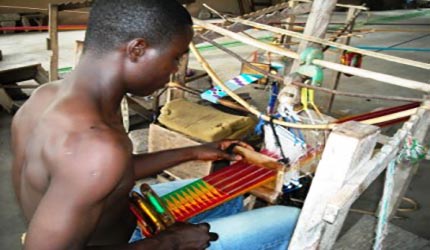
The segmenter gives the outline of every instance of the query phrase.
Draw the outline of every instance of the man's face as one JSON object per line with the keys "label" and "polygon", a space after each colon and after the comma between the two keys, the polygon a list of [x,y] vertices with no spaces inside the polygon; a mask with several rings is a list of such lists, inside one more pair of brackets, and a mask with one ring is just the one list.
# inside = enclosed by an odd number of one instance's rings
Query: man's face
{"label": "man's face", "polygon": [[169,81],[169,76],[177,71],[180,58],[185,54],[188,53],[188,47],[193,35],[193,31],[190,26],[183,34],[173,36],[171,41],[164,47],[156,45],[147,45],[144,49],[143,54],[137,58],[136,62],[128,62],[125,67],[125,76],[127,84],[127,92],[138,95],[144,96],[148,95],[161,88]]}

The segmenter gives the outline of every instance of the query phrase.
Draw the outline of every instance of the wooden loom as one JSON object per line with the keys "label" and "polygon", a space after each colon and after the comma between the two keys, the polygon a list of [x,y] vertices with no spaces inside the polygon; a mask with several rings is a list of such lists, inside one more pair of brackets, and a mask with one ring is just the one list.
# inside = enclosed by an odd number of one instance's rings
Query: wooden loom
{"label": "wooden loom", "polygon": [[192,217],[237,197],[249,191],[257,188],[268,189],[276,189],[279,183],[282,185],[282,179],[285,166],[272,157],[274,155],[267,151],[262,151],[261,154],[239,146],[235,146],[233,150],[236,154],[243,155],[244,159],[204,177],[165,195],[160,197],[146,184],[142,184],[141,189],[141,194],[132,191],[130,209],[137,218],[139,226],[145,236],[150,236],[156,234],[177,221],[185,221]]}

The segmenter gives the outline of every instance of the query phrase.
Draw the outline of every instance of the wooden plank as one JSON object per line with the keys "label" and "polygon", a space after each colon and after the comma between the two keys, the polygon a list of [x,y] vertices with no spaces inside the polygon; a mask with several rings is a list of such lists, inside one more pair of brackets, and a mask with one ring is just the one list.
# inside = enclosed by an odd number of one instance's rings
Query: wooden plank
{"label": "wooden plank", "polygon": [[332,193],[340,189],[348,178],[364,163],[370,159],[379,133],[379,128],[355,122],[347,122],[334,129],[329,137],[310,189],[306,199],[289,247],[291,249],[317,249],[321,247],[321,242],[324,229],[324,225],[323,218],[326,206],[331,197]]}
{"label": "wooden plank", "polygon": [[54,81],[59,79],[58,74],[59,53],[58,42],[58,5],[54,4],[50,3],[52,4],[49,4],[49,47],[52,53],[50,59],[49,81]]}
{"label": "wooden plank", "polygon": [[[200,145],[201,142],[196,141],[185,136],[181,134],[167,129],[156,124],[151,124],[149,128],[148,145],[148,152],[153,152],[163,150],[183,147]],[[190,161],[178,165],[165,171],[165,172],[174,176],[182,179],[195,178],[200,178],[207,175],[211,172],[212,168],[212,162],[202,161]]]}
{"label": "wooden plank", "polygon": [[22,67],[5,69],[0,71],[0,83],[4,85],[17,83],[18,82],[26,81],[27,80],[34,79],[41,67],[41,65],[39,64],[33,64],[31,65],[24,66]]}

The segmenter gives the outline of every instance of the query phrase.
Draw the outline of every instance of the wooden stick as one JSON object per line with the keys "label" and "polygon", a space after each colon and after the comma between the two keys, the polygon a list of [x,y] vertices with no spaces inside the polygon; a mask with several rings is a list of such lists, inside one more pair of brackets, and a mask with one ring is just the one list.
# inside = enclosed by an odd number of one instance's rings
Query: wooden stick
{"label": "wooden stick", "polygon": [[320,91],[333,94],[347,96],[362,98],[375,99],[387,100],[407,102],[421,102],[425,100],[421,98],[412,98],[396,96],[388,96],[369,94],[354,93],[338,91],[339,90],[333,90],[326,88],[314,86],[310,86],[306,84],[299,82],[295,81],[291,83],[293,84],[292,85],[303,87]]}
{"label": "wooden stick", "polygon": [[[321,66],[337,71],[366,78],[372,79],[383,82],[403,87],[408,88],[414,89],[426,92],[430,92],[430,85],[426,83],[410,80],[386,74],[380,73],[375,72],[363,69],[351,67],[336,63],[321,60],[313,59],[313,64]],[[256,47],[262,49],[282,55],[295,59],[299,59],[299,55],[292,51],[283,48],[268,44],[224,29],[215,25],[213,25],[197,19],[193,19],[194,23],[201,26],[219,33],[232,38],[236,39],[242,42]]]}
{"label": "wooden stick", "polygon": [[339,43],[329,41],[319,38],[306,35],[292,31],[287,30],[267,25],[257,23],[252,21],[246,20],[239,18],[233,18],[230,20],[240,23],[248,25],[252,27],[266,30],[281,34],[292,36],[298,38],[317,43],[334,47],[368,56],[380,59],[394,62],[402,64],[421,68],[426,69],[430,69],[430,64],[416,61],[408,59],[398,57],[385,54],[378,53],[357,48],[347,45]]}
{"label": "wooden stick", "polygon": [[[411,98],[396,96],[388,96],[367,94],[344,92],[321,87],[313,86],[308,85],[300,82],[295,81],[291,84],[300,87],[304,87],[321,91],[332,94],[363,98],[377,99],[388,100],[400,101],[411,102],[421,102],[425,99],[415,98]],[[198,37],[237,59],[242,63],[246,65],[252,69],[264,75],[264,76],[272,78],[281,82],[283,81],[283,77],[273,74],[260,68],[253,65],[239,55],[219,44],[214,41],[209,39],[202,35],[197,35]]]}
{"label": "wooden stick", "polygon": [[[349,8],[353,8],[367,11],[369,9],[366,7],[358,5],[354,5],[340,4],[336,4],[337,7]],[[307,3],[311,3],[314,1],[308,0],[292,0],[294,1]]]}
{"label": "wooden stick", "polygon": [[394,85],[412,89],[419,90],[425,92],[430,92],[430,85],[426,83],[402,78],[386,74],[358,68],[351,67],[336,63],[320,60],[314,60],[313,63],[320,66],[340,71],[344,73],[349,74],[387,83]]}
{"label": "wooden stick", "polygon": [[414,109],[411,109],[399,112],[392,114],[387,115],[376,118],[368,119],[369,120],[360,121],[361,123],[370,124],[376,124],[385,122],[388,120],[394,120],[402,118],[408,117],[416,113],[418,109],[416,108],[412,108]]}
{"label": "wooden stick", "polygon": [[[264,9],[244,15],[242,18],[246,19],[250,19],[254,21],[258,21],[260,23],[265,23],[269,22],[278,21],[284,18],[289,15],[294,15],[299,14],[308,13],[310,8],[309,9],[310,4],[302,4],[292,9],[288,9],[288,3],[283,3]],[[239,32],[248,28],[246,26],[238,23],[234,23],[224,28],[235,32]],[[208,31],[203,34],[212,39],[215,39],[221,36],[217,33],[212,31]],[[194,37],[194,43],[198,44],[198,43],[202,42]],[[224,26],[230,24],[223,21],[220,25]]]}

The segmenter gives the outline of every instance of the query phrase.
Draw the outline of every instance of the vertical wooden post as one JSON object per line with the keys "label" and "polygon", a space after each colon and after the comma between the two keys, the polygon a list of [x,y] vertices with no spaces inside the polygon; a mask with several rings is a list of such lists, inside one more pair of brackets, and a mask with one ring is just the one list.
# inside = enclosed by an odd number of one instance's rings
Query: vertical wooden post
{"label": "vertical wooden post", "polygon": [[[315,0],[312,5],[310,13],[305,26],[304,34],[314,36],[320,38],[324,38],[326,33],[327,28],[330,21],[330,18],[338,0]],[[309,42],[306,40],[302,40],[299,45],[297,52],[299,54],[303,51],[309,46]],[[296,71],[300,65],[300,60],[294,60],[293,64],[288,72],[292,73]],[[288,85],[294,80],[291,75],[292,74],[287,74],[284,80],[284,84]],[[283,95],[283,93],[288,92],[286,88],[281,91],[280,95]],[[288,86],[291,88],[300,89],[296,86]]]}
{"label": "vertical wooden post", "polygon": [[[349,8],[345,23],[348,23],[353,18],[354,18],[356,11],[360,11],[354,8]],[[339,82],[342,74],[341,72],[336,72],[334,77],[334,81],[332,89],[336,90],[338,87]],[[334,94],[330,94],[329,102],[327,106],[327,112],[329,112],[331,111],[335,96]],[[351,38],[349,35],[348,37],[341,40],[341,42],[347,45],[349,45],[351,40]],[[355,20],[353,20],[350,27],[348,29],[349,32],[352,32],[354,27]],[[338,55],[340,58],[341,54],[342,56],[343,50],[341,50]]]}
{"label": "vertical wooden post", "polygon": [[49,4],[49,37],[50,49],[52,52],[50,59],[50,63],[49,80],[52,81],[58,80],[58,62],[59,58],[58,39],[58,5],[54,4],[50,3],[52,4]]}
{"label": "vertical wooden post", "polygon": [[[189,52],[180,58],[180,60],[177,72],[171,76],[171,81],[178,83],[181,85],[185,85],[187,67],[188,67],[189,56]],[[165,101],[169,102],[175,99],[182,98],[184,97],[184,92],[181,90],[172,89],[168,89],[167,94],[167,100]]]}
{"label": "vertical wooden post", "polygon": [[237,0],[239,9],[239,13],[241,16],[245,14],[244,3],[243,5],[243,0]]}
{"label": "vertical wooden post", "polygon": [[7,112],[12,113],[13,113],[14,103],[14,102],[3,88],[0,88],[0,106],[4,108]]}
{"label": "vertical wooden post", "polygon": [[[304,34],[320,38],[325,38],[326,33],[330,20],[333,11],[336,5],[337,0],[315,0],[312,5],[311,11],[307,20],[304,32]],[[297,53],[298,52],[299,54],[303,51],[310,45],[308,41],[302,40],[299,45]],[[295,60],[291,71],[294,72],[298,67],[300,63],[299,60]]]}
{"label": "vertical wooden post", "polygon": [[[407,162],[402,162],[397,165],[394,173],[393,190],[391,198],[391,202],[388,207],[388,211],[387,214],[389,215],[388,219],[390,220],[394,215],[401,202],[402,198],[405,194],[411,182],[412,178],[418,167],[418,164],[414,164]],[[430,122],[430,101],[426,101],[422,107],[418,111],[418,115],[420,119],[414,132],[411,134],[413,138],[417,139],[419,143],[423,143],[427,134],[428,130],[428,125]],[[382,206],[380,201],[379,208]]]}
{"label": "vertical wooden post", "polygon": [[[286,19],[287,23],[287,30],[293,30],[294,26],[294,23],[296,18],[297,17],[293,14]],[[297,5],[298,3],[295,1],[289,1],[288,4],[289,9],[293,10]],[[291,36],[287,36],[284,42],[284,44],[288,45],[291,42],[292,38]]]}
{"label": "vertical wooden post", "polygon": [[334,129],[328,139],[327,143],[307,197],[289,247],[289,249],[323,249],[324,244],[321,244],[326,224],[323,220],[325,209],[333,193],[336,193],[360,165],[366,162],[370,159],[377,140],[377,136],[379,133],[379,128],[375,126],[362,124],[357,122],[347,122]]}

